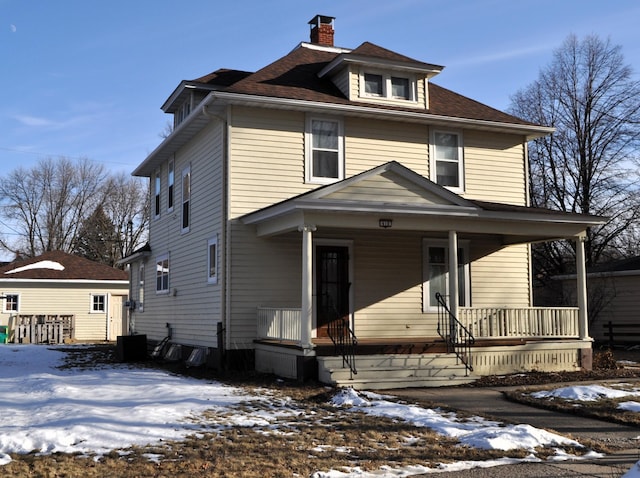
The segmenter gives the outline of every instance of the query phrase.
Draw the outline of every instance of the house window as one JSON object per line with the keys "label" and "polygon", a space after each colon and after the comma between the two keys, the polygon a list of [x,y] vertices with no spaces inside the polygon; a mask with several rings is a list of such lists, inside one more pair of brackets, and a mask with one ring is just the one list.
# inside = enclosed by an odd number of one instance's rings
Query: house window
{"label": "house window", "polygon": [[190,227],[190,207],[191,185],[191,177],[190,166],[182,170],[182,232],[188,232]]}
{"label": "house window", "polygon": [[102,313],[106,312],[106,294],[92,294],[91,299],[91,313]]}
{"label": "house window", "polygon": [[383,85],[383,79],[382,75],[375,74],[369,73],[364,73],[364,84],[365,94],[373,96],[383,96],[384,92]]}
{"label": "house window", "polygon": [[331,119],[327,119],[309,118],[307,126],[307,162],[306,166],[307,176],[306,181],[316,183],[329,183],[343,179],[344,175],[343,144],[342,121]]}
{"label": "house window", "polygon": [[159,170],[155,172],[154,191],[155,197],[154,210],[154,214],[155,218],[160,218],[160,205],[161,183],[161,178]]}
{"label": "house window", "polygon": [[[449,283],[449,249],[446,241],[425,240],[423,247],[423,312],[433,312],[437,310],[436,293],[440,293],[446,300],[448,305],[450,296]],[[462,307],[470,305],[470,280],[467,245],[458,248],[458,305]]]}
{"label": "house window", "polygon": [[15,313],[19,312],[19,294],[14,294],[8,293],[10,294],[4,294],[5,300],[4,298],[4,302],[3,313]]}
{"label": "house window", "polygon": [[447,131],[433,131],[432,136],[432,154],[433,160],[431,165],[432,173],[432,179],[439,185],[462,191],[464,189],[463,184],[463,159],[462,136],[460,133]]}
{"label": "house window", "polygon": [[360,77],[361,85],[360,83],[361,96],[366,97],[376,97],[390,99],[396,99],[411,101],[416,101],[416,82],[415,78],[399,76],[394,76],[384,73],[364,72]]}
{"label": "house window", "polygon": [[169,293],[169,269],[170,271],[169,255],[165,254],[157,258],[156,265],[156,293]]}
{"label": "house window", "polygon": [[175,179],[174,166],[174,161],[173,159],[169,161],[168,170],[168,196],[167,200],[168,200],[167,208],[170,213],[173,210],[174,194],[174,183]]}
{"label": "house window", "polygon": [[213,284],[217,283],[218,279],[218,241],[217,237],[208,241],[208,282]]}
{"label": "house window", "polygon": [[391,85],[391,96],[394,98],[409,100],[411,98],[410,87],[410,83],[408,78],[396,77],[391,77],[390,81]]}
{"label": "house window", "polygon": [[144,294],[145,272],[145,266],[142,262],[139,267],[139,278],[138,301],[137,305],[138,311],[143,312],[144,308]]}

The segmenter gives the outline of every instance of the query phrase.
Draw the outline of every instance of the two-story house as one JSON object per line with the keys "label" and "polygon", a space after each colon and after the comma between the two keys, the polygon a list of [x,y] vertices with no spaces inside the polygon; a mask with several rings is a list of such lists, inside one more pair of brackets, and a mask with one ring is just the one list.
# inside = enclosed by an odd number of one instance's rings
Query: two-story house
{"label": "two-story house", "polygon": [[[225,359],[228,366],[244,365],[294,379],[317,375],[324,382],[371,388],[449,384],[481,374],[590,367],[591,343],[587,328],[583,243],[586,228],[601,223],[601,218],[529,208],[528,203],[527,140],[553,132],[551,128],[532,124],[447,90],[432,82],[444,67],[415,60],[367,42],[354,49],[334,47],[334,18],[316,15],[310,23],[311,40],[254,73],[221,69],[199,79],[181,82],[161,108],[174,117],[174,130],[132,173],[151,179],[150,246],[128,257],[131,272],[132,328],[155,342],[170,334],[172,343],[182,345],[185,357],[193,347],[205,349],[211,363]],[[578,300],[575,308],[532,308],[531,243],[559,238],[575,239],[578,259]]]}

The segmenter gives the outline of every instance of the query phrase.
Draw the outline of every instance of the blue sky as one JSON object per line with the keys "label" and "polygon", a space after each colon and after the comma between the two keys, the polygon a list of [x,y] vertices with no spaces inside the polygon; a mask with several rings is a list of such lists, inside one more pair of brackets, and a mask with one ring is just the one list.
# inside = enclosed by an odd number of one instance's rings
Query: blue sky
{"label": "blue sky", "polygon": [[540,68],[549,63],[552,53],[571,32],[581,37],[594,33],[622,46],[626,62],[640,72],[640,2],[633,0],[396,0],[389,2],[354,0],[258,0],[227,2],[208,0],[173,1],[165,0],[112,0],[99,2],[83,0],[0,0],[0,86],[3,92],[0,107],[0,173],[20,165],[30,166],[43,157],[86,157],[105,165],[109,170],[130,172],[157,146],[169,117],[159,108],[182,79],[194,79],[221,67],[254,71],[292,50],[300,42],[309,40],[309,20],[317,13],[336,17],[335,45],[354,48],[366,40],[422,61],[443,65],[446,69],[434,80],[440,85],[502,110],[508,108],[510,96],[536,79]]}

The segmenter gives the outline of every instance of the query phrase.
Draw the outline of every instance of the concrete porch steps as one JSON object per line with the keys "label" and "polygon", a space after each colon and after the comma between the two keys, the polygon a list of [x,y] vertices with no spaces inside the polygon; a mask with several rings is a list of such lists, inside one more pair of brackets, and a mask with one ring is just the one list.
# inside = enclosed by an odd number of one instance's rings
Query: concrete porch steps
{"label": "concrete porch steps", "polygon": [[471,372],[467,372],[464,365],[460,363],[455,354],[386,354],[382,355],[359,355],[355,357],[357,375],[352,375],[348,367],[344,367],[342,357],[317,357],[319,378],[322,382],[341,387],[350,387],[356,389],[380,390],[385,389],[417,387],[435,387],[459,385],[470,383],[477,379]]}

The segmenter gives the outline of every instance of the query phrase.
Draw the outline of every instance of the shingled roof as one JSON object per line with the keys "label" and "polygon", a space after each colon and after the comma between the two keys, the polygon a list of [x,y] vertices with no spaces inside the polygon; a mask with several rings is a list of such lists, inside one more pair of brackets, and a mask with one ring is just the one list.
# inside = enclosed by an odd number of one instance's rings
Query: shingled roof
{"label": "shingled roof", "polygon": [[[433,64],[424,63],[386,49],[369,42],[365,42],[352,51],[329,48],[317,48],[302,44],[286,55],[254,73],[237,70],[220,69],[193,81],[209,85],[216,85],[231,93],[326,103],[409,111],[415,114],[416,108],[397,106],[388,106],[349,101],[328,77],[320,77],[319,73],[330,63],[341,55],[347,58],[351,55],[400,63],[418,68],[443,68]],[[442,87],[429,81],[429,109],[424,111],[427,114],[484,121],[533,126],[534,124],[488,106]]]}
{"label": "shingled roof", "polygon": [[12,279],[59,280],[84,280],[107,281],[128,281],[128,274],[124,271],[80,257],[59,251],[51,251],[36,257],[14,261],[0,268],[0,281],[4,279]]}

